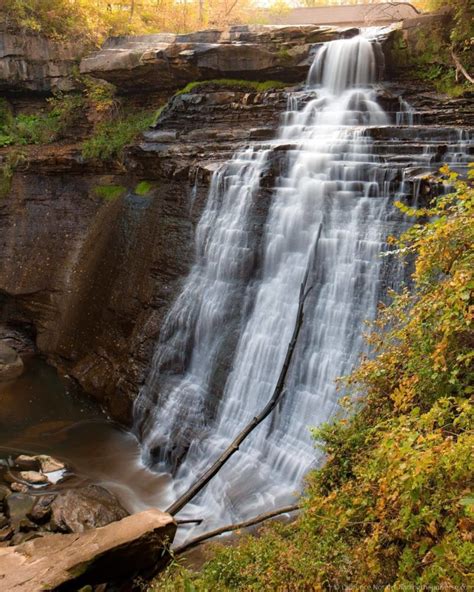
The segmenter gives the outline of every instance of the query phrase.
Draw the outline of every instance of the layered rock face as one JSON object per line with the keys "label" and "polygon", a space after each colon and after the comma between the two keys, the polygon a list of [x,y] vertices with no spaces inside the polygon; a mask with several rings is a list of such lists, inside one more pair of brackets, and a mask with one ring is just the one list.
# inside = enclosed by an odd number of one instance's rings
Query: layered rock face
{"label": "layered rock face", "polygon": [[[130,417],[130,405],[144,377],[162,319],[193,259],[193,230],[205,200],[211,171],[221,162],[229,158],[237,146],[255,136],[275,129],[286,101],[285,92],[249,93],[244,90],[225,91],[211,87],[204,92],[177,97],[166,112],[159,130],[150,130],[139,144],[128,149],[123,167],[82,162],[78,148],[73,146],[32,151],[27,162],[21,165],[14,176],[9,196],[0,202],[0,296],[3,324],[8,329],[22,327],[36,342],[39,349],[104,403],[114,416],[125,423]],[[110,184],[126,188],[123,197],[109,200],[97,196],[96,189]],[[145,178],[153,185],[148,195],[140,196],[133,193],[137,183]]]}
{"label": "layered rock face", "polygon": [[[103,403],[114,417],[125,423],[131,420],[131,404],[145,378],[154,345],[164,317],[192,263],[194,255],[194,228],[205,202],[211,173],[241,146],[273,137],[288,99],[288,88],[255,93],[247,88],[214,84],[195,88],[192,92],[175,96],[162,113],[158,125],[127,150],[122,164],[83,160],[78,143],[25,148],[25,157],[17,166],[8,196],[0,200],[0,336],[14,332],[36,342],[38,349]],[[119,91],[148,108],[156,108],[163,102],[156,89],[172,95],[172,90],[194,80],[228,76],[258,80],[273,78],[292,82],[305,79],[310,54],[323,40],[354,34],[350,31],[308,27],[243,28],[220,32],[211,31],[189,36],[155,36],[146,38],[111,40],[102,51],[83,60],[81,70],[116,83]],[[409,100],[424,113],[425,123],[441,122],[446,126],[472,121],[472,104],[460,98],[455,104],[418,86]],[[395,127],[378,131],[380,151],[391,163],[398,158],[401,166],[422,160],[424,145],[413,145],[408,133]],[[397,111],[406,83],[394,83],[378,97],[389,111]],[[272,177],[278,173],[278,151],[274,152],[263,186],[272,187]],[[112,199],[101,197],[98,187],[123,186],[123,195]],[[438,155],[440,164],[451,140],[449,130],[440,132],[444,149]],[[265,194],[255,224],[263,224],[266,216]],[[143,179],[151,184],[145,196],[134,190]],[[413,179],[423,168],[413,167]]]}
{"label": "layered rock face", "polygon": [[70,43],[64,42],[54,42],[32,34],[18,34],[8,30],[5,25],[1,23],[0,28],[0,92],[24,92],[47,93],[54,91],[70,91],[77,86],[73,74],[73,68],[78,65],[81,56],[85,50],[85,46],[78,40]]}
{"label": "layered rock face", "polygon": [[340,29],[308,25],[295,27],[281,26],[236,26],[224,31],[212,30],[183,35],[163,34],[114,38],[110,40],[97,52],[83,59],[81,63],[81,72],[113,83],[123,92],[149,91],[155,89],[177,89],[190,81],[220,78],[241,78],[251,80],[264,80],[275,79],[293,83],[304,79],[316,44],[354,34],[358,31],[352,28]]}

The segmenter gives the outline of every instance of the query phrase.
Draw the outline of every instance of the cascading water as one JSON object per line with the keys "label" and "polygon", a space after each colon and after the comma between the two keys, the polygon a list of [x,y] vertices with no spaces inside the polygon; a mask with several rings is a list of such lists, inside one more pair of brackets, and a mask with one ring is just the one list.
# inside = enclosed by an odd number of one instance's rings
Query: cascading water
{"label": "cascading water", "polygon": [[[205,528],[259,513],[264,509],[289,501],[309,467],[317,460],[309,428],[329,419],[338,408],[335,378],[348,373],[364,350],[364,320],[374,318],[387,281],[387,258],[379,257],[388,236],[399,222],[392,210],[393,195],[403,193],[403,186],[394,186],[400,167],[388,165],[379,155],[367,129],[389,125],[389,117],[377,103],[374,87],[379,69],[375,44],[363,36],[326,43],[318,52],[308,77],[307,90],[313,97],[299,109],[296,95],[291,97],[277,140],[240,151],[213,175],[207,204],[196,232],[196,262],[166,318],[153,359],[151,373],[135,405],[136,427],[141,436],[144,460],[157,471],[174,474],[155,502],[164,508],[189,487],[219,455],[241,429],[268,402],[277,379],[293,328],[301,281],[309,264],[311,295],[306,302],[304,323],[287,381],[285,397],[277,411],[252,433],[240,450],[184,512],[205,519]],[[262,233],[255,230],[253,217],[259,206],[260,180],[284,145],[285,162],[280,164]],[[390,280],[395,285],[400,278],[392,268]],[[402,104],[401,112],[410,112],[408,105]]]}

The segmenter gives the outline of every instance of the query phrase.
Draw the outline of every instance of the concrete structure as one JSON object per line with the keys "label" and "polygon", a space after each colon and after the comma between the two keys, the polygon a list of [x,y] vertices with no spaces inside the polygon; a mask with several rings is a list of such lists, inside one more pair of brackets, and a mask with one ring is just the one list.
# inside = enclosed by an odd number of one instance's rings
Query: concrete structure
{"label": "concrete structure", "polygon": [[293,25],[314,24],[320,25],[359,26],[366,26],[387,24],[401,20],[413,18],[419,15],[417,9],[408,3],[392,4],[388,3],[348,5],[313,7],[309,8],[303,7],[294,8],[282,16],[270,17],[271,24]]}

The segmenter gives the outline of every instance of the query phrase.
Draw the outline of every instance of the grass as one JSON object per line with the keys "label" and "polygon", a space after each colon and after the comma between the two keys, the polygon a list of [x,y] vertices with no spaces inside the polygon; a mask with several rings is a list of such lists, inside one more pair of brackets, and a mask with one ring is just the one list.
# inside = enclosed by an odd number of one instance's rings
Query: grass
{"label": "grass", "polygon": [[153,188],[153,184],[147,181],[140,181],[136,186],[134,190],[134,193],[139,196],[147,196]]}
{"label": "grass", "polygon": [[140,112],[121,116],[103,121],[98,124],[91,137],[86,140],[82,146],[82,154],[84,158],[91,159],[110,160],[116,158],[120,158],[126,145],[130,144],[138,135],[154,123],[156,116],[156,112]]}
{"label": "grass", "polygon": [[100,185],[95,187],[93,191],[96,196],[101,198],[107,201],[111,201],[117,199],[122,196],[126,192],[126,188],[120,185]]}
{"label": "grass", "polygon": [[233,79],[213,79],[211,80],[189,82],[184,88],[177,92],[175,96],[189,93],[196,88],[213,85],[217,86],[235,88],[243,88],[247,90],[253,90],[257,92],[264,92],[273,89],[285,88],[288,85],[282,82],[272,80],[259,82],[257,81]]}
{"label": "grass", "polygon": [[82,95],[64,95],[60,94],[48,100],[47,108],[36,113],[14,115],[7,101],[0,99],[0,147],[10,146],[46,144],[60,139],[67,128],[77,121],[84,103]]}

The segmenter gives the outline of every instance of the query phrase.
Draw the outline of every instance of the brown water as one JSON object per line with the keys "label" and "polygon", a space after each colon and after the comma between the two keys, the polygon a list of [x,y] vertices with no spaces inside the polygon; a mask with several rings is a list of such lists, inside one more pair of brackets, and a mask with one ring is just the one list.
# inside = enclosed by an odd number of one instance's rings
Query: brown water
{"label": "brown water", "polygon": [[134,435],[108,419],[97,404],[89,398],[70,380],[61,376],[41,359],[33,357],[25,360],[25,373],[15,380],[0,384],[0,459],[23,453],[48,454],[67,462],[78,475],[92,480],[115,492],[128,511],[135,512],[150,507],[165,507],[167,500],[160,497],[168,478],[154,474],[141,464],[139,447]]}

